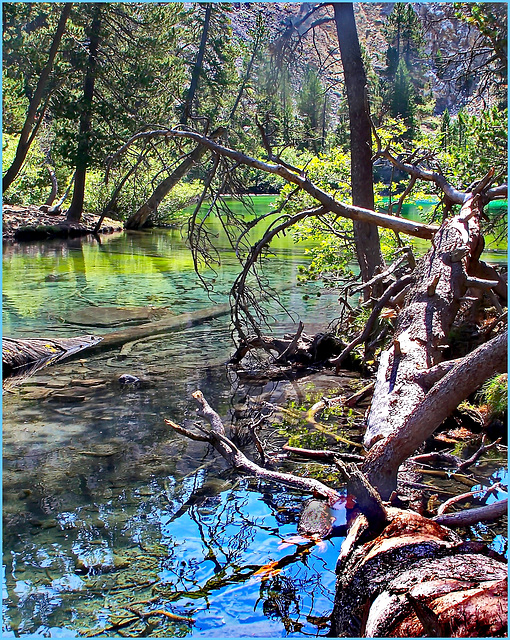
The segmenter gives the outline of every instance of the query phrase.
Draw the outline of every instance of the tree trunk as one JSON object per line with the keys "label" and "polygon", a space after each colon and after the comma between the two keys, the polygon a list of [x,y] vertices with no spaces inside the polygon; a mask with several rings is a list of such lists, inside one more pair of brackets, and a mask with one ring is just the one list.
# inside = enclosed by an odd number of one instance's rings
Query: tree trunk
{"label": "tree trunk", "polygon": [[[373,177],[371,139],[371,126],[368,111],[368,103],[366,74],[363,65],[352,3],[334,3],[335,20],[343,68],[349,109],[351,166],[351,184],[353,205],[374,210]],[[357,257],[359,262],[363,281],[367,282],[383,263],[377,226],[356,220],[353,224]],[[370,294],[369,290],[365,290],[366,299]]]}
{"label": "tree trunk", "polygon": [[500,637],[506,635],[507,621],[507,567],[503,559],[491,557],[491,552],[480,543],[465,542],[452,531],[413,512],[388,509],[390,522],[378,537],[363,543],[362,538],[367,522],[362,514],[355,520],[341,549],[337,570],[338,576],[330,637]]}
{"label": "tree trunk", "polygon": [[31,374],[45,366],[83,350],[100,342],[102,338],[97,338],[93,336],[82,336],[73,338],[65,338],[56,340],[44,339],[27,339],[29,340],[2,338],[2,375],[4,380],[13,377],[23,377]]}
{"label": "tree trunk", "polygon": [[[126,229],[139,229],[143,227],[150,215],[154,214],[163,200],[175,186],[190,170],[193,166],[199,162],[208,149],[204,145],[199,145],[192,151],[168,177],[159,184],[146,202],[132,215],[128,219],[125,224]],[[210,137],[213,140],[220,138],[226,132],[226,128],[220,127],[213,132]]]}
{"label": "tree trunk", "polygon": [[49,195],[45,203],[45,205],[50,207],[53,203],[57,195],[58,191],[58,183],[57,179],[56,174],[53,167],[48,163],[46,167],[50,176],[51,186],[51,190]]}
{"label": "tree trunk", "polygon": [[[456,408],[461,402],[474,392],[488,379],[498,373],[504,373],[507,369],[507,335],[505,331],[487,343],[477,348],[449,371],[404,418],[400,427],[383,440],[377,442],[370,451],[363,465],[367,475],[372,484],[378,488],[382,496],[387,498],[396,487],[396,478],[399,467],[441,424]],[[404,385],[404,389],[413,385],[412,381],[409,385]],[[417,375],[416,380],[421,381]]]}
{"label": "tree trunk", "polygon": [[91,148],[90,135],[93,108],[94,86],[97,73],[97,56],[100,38],[101,20],[101,4],[95,4],[94,12],[88,35],[89,39],[89,54],[84,84],[83,103],[81,111],[75,175],[73,197],[67,216],[68,222],[79,222],[83,211],[86,176],[87,169],[90,162],[90,152]]}
{"label": "tree trunk", "polygon": [[41,124],[44,112],[40,113],[38,121],[36,122],[37,111],[40,105],[53,65],[72,7],[72,3],[65,3],[63,8],[50,50],[47,62],[41,73],[33,96],[30,102],[25,122],[22,129],[15,156],[13,161],[3,178],[2,185],[3,193],[7,190],[15,179],[19,172],[26,158],[27,154]]}
{"label": "tree trunk", "polygon": [[[476,268],[483,245],[479,230],[480,207],[476,196],[466,202],[459,215],[445,222],[433,239],[433,245],[415,272],[416,284],[399,318],[392,346],[382,353],[364,441],[366,449],[372,447],[362,468],[385,500],[396,487],[396,474],[399,466],[435,429],[463,399],[483,383],[485,379],[505,366],[506,341],[499,337],[478,349],[455,367],[428,392],[426,374],[443,360],[442,353],[448,346],[449,334],[464,295],[468,287],[477,281],[469,276]],[[473,368],[470,357],[475,363]]]}
{"label": "tree trunk", "polygon": [[196,61],[194,66],[190,86],[187,95],[185,104],[183,108],[183,114],[180,123],[186,125],[189,118],[192,112],[193,102],[198,86],[199,79],[203,64],[203,60],[205,52],[212,9],[212,5],[209,3],[206,7],[204,22],[201,39]]}

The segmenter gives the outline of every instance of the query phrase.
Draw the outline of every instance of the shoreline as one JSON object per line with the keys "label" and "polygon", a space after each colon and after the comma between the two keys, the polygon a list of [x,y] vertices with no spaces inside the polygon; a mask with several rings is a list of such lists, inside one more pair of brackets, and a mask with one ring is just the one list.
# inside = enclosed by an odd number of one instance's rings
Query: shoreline
{"label": "shoreline", "polygon": [[[70,223],[66,221],[65,213],[54,215],[49,214],[36,205],[10,205],[4,204],[2,208],[2,242],[24,242],[46,240],[57,238],[74,238],[92,235],[100,216],[89,213],[84,213],[79,223]],[[99,234],[107,234],[124,230],[123,223],[106,217],[99,228]]]}

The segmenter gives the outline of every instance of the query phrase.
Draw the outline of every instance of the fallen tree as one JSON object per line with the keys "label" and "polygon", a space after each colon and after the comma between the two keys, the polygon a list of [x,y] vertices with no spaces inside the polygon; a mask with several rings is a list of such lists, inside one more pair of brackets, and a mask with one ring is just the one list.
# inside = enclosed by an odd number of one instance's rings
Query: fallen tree
{"label": "fallen tree", "polygon": [[[328,460],[335,462],[345,475],[349,496],[355,499],[356,507],[351,513],[347,536],[342,546],[337,567],[338,579],[330,633],[334,637],[463,637],[504,636],[507,628],[507,569],[505,560],[480,543],[464,542],[461,537],[449,528],[501,517],[506,511],[506,501],[501,501],[485,508],[467,510],[464,515],[439,516],[433,521],[414,512],[396,508],[382,502],[378,494],[352,462],[345,465],[339,454],[323,452]],[[312,493],[317,499],[305,503],[298,527],[299,532],[312,541],[318,541],[331,533],[331,507],[338,508],[339,503],[346,501],[345,495],[314,479],[267,469],[249,460],[228,437],[221,418],[211,407],[199,390],[192,394],[198,405],[199,414],[210,423],[209,430],[195,423],[198,433],[183,427],[170,420],[165,420],[177,433],[194,440],[210,444],[237,470],[267,481],[291,487],[303,493]]]}
{"label": "fallen tree", "polygon": [[2,371],[3,383],[10,378],[10,382],[19,381],[33,374],[40,369],[48,365],[69,357],[86,349],[91,348],[101,342],[101,338],[93,336],[81,336],[75,338],[47,339],[12,339],[4,337],[2,341]]}
{"label": "fallen tree", "polygon": [[[399,315],[390,346],[381,353],[364,445],[368,452],[361,461],[344,463],[329,451],[324,457],[341,469],[356,505],[340,555],[331,636],[500,636],[505,634],[507,601],[506,562],[482,544],[465,542],[452,528],[501,517],[506,513],[506,500],[461,514],[439,514],[434,521],[413,511],[397,508],[405,486],[397,484],[400,467],[455,408],[493,374],[506,371],[507,340],[503,307],[506,303],[500,275],[479,260],[484,245],[479,223],[490,184],[490,176],[477,191],[463,195],[460,213],[444,221],[433,237],[431,249],[412,271],[386,282],[387,293],[374,303],[370,323],[392,299]],[[299,477],[268,470],[248,460],[221,432],[201,430],[199,437],[174,423],[169,423],[183,435],[208,442],[238,470],[321,497],[332,507],[338,495]],[[494,305],[496,316],[478,336],[479,346],[474,345],[466,356],[445,361],[445,354],[452,346],[451,331],[481,298]],[[233,360],[238,363],[252,347],[276,352],[275,362],[287,361],[309,348],[301,324],[295,335],[282,340],[264,337],[260,332],[250,338],[244,338]],[[264,243],[292,222],[284,220],[255,245],[236,284],[244,287],[249,267],[255,263]],[[348,347],[366,340],[370,331],[363,331]],[[345,348],[330,364],[335,365],[348,354]],[[311,215],[323,215],[328,208],[323,205]],[[249,312],[249,298],[242,298],[244,310]],[[210,411],[202,414],[210,420]]]}
{"label": "fallen tree", "polygon": [[492,375],[506,371],[506,332],[500,335],[460,362],[431,388],[427,388],[427,377],[438,372],[433,368],[443,362],[443,353],[449,345],[449,334],[469,286],[490,289],[498,285],[498,280],[486,281],[471,277],[483,248],[483,240],[478,226],[481,210],[478,197],[474,196],[465,203],[459,215],[446,221],[435,236],[431,248],[414,274],[415,284],[408,296],[408,302],[400,314],[391,346],[381,354],[374,393],[364,440],[365,448],[373,448],[364,465],[365,472],[384,498],[388,498],[396,486],[397,469],[458,405]]}

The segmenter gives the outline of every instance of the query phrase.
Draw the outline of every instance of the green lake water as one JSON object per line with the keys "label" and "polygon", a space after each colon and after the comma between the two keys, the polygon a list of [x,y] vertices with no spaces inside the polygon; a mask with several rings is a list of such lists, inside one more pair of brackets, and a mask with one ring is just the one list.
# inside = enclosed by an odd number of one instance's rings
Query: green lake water
{"label": "green lake water", "polygon": [[[325,634],[324,617],[331,612],[335,581],[334,568],[342,540],[341,536],[310,548],[291,543],[305,497],[280,487],[237,475],[204,445],[175,435],[164,422],[165,417],[189,426],[197,419],[191,393],[200,388],[213,406],[234,428],[249,399],[278,404],[311,404],[323,395],[335,395],[346,386],[363,382],[333,375],[296,384],[240,380],[224,365],[233,351],[228,317],[223,317],[173,333],[134,343],[126,354],[117,349],[96,355],[79,357],[45,369],[3,395],[3,557],[4,563],[3,636],[10,637],[34,634],[45,637],[106,636],[280,637]],[[189,252],[178,230],[115,234],[101,239],[3,246],[3,333],[10,337],[58,337],[105,333],[123,326],[105,327],[106,308],[144,308],[151,317],[200,309],[224,303],[239,267],[237,260],[214,225],[210,230],[218,234],[222,263],[215,274],[212,300],[198,284]],[[305,332],[312,334],[336,318],[337,295],[312,284],[283,291],[282,300],[293,316],[273,308],[274,332],[294,331],[299,317],[305,322]],[[306,263],[305,247],[284,236],[274,243],[274,256],[265,275],[271,284],[282,286],[295,284],[298,266]],[[283,424],[263,432],[269,448],[277,451],[294,427]],[[358,439],[361,415],[350,415],[348,437]],[[119,376],[133,374],[142,381],[135,387],[120,385]],[[256,198],[258,211],[268,210],[272,197]],[[484,469],[484,476],[501,473],[489,459]],[[247,433],[237,433],[242,445],[253,452]],[[306,473],[307,467],[282,464],[282,469]],[[493,530],[473,534],[494,539]]]}

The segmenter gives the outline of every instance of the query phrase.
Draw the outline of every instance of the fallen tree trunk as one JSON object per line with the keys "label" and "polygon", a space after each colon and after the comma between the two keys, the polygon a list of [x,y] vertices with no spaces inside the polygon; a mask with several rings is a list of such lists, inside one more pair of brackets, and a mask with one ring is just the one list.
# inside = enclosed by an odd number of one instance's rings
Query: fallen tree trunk
{"label": "fallen tree trunk", "polygon": [[64,338],[56,340],[51,339],[18,339],[2,338],[2,375],[4,380],[15,377],[19,378],[28,376],[41,368],[99,344],[102,338],[93,336],[82,336],[74,338]]}
{"label": "fallen tree trunk", "polygon": [[425,397],[424,389],[416,377],[416,372],[425,372],[443,360],[442,352],[448,345],[448,336],[463,297],[467,289],[467,256],[480,252],[479,209],[471,199],[462,209],[460,215],[445,222],[434,238],[432,247],[414,273],[415,285],[404,308],[400,313],[393,343],[381,356],[371,409],[367,421],[367,429],[364,440],[365,447],[369,448],[378,440],[387,436],[398,428]]}
{"label": "fallen tree trunk", "polygon": [[363,543],[362,536],[368,525],[363,515],[358,516],[342,546],[337,568],[338,579],[330,635],[336,637],[498,637],[506,635],[507,623],[507,566],[503,559],[497,558],[481,544],[465,542],[451,530],[415,513],[389,508],[386,515],[391,521],[378,537]]}
{"label": "fallen tree trunk", "polygon": [[[350,524],[348,534],[342,546],[337,567],[338,578],[330,634],[334,637],[463,637],[504,636],[507,625],[507,569],[505,560],[480,543],[466,542],[452,530],[414,512],[397,509],[382,503],[358,471],[356,477],[348,479],[348,494],[352,491],[361,511]],[[175,431],[191,439],[211,444],[235,469],[262,479],[291,487],[324,498],[305,503],[298,528],[300,532],[314,540],[331,532],[328,508],[345,499],[339,493],[316,480],[265,469],[248,459],[226,436],[221,418],[209,405],[200,390],[192,394],[199,406],[199,413],[209,421],[211,428],[206,429],[196,424],[197,433],[165,420]],[[477,510],[480,519],[499,517],[505,511],[506,501]],[[340,464],[348,478],[355,469],[353,465],[345,466]],[[468,520],[473,522],[473,510],[467,510]],[[374,536],[374,518],[379,530]]]}
{"label": "fallen tree trunk", "polygon": [[480,206],[476,196],[465,203],[459,215],[445,222],[434,238],[433,245],[414,274],[416,283],[400,316],[392,346],[382,353],[364,441],[365,447],[370,450],[362,469],[385,500],[396,487],[396,475],[399,466],[439,425],[457,405],[494,373],[506,370],[506,335],[498,336],[459,362],[446,373],[449,367],[443,367],[446,375],[431,388],[426,379],[429,372],[437,378],[438,367],[443,361],[442,352],[448,347],[449,334],[467,288],[477,282],[469,275],[475,269],[483,247],[483,240],[479,231]]}
{"label": "fallen tree trunk", "polygon": [[398,468],[440,425],[469,394],[474,392],[492,375],[505,372],[507,368],[507,336],[506,331],[475,350],[454,367],[438,382],[432,388],[404,419],[396,431],[374,445],[370,450],[364,462],[363,468],[372,484],[377,487],[383,497],[387,498],[396,487],[396,480]]}
{"label": "fallen tree trunk", "polygon": [[[125,224],[125,228],[133,230],[142,228],[146,223],[149,217],[156,212],[162,201],[175,186],[191,169],[194,165],[198,163],[208,150],[206,146],[202,145],[198,145],[178,166],[167,178],[160,182],[154,191],[145,203],[141,205],[137,211],[128,218]],[[226,132],[226,128],[220,127],[213,132],[210,137],[211,140],[217,140]]]}
{"label": "fallen tree trunk", "polygon": [[7,338],[3,338],[2,358],[3,362],[3,378],[12,380],[15,376],[21,380],[35,373],[43,367],[74,355],[79,352],[94,353],[105,351],[143,338],[161,335],[193,326],[214,318],[230,314],[230,304],[223,304],[193,312],[176,315],[122,330],[109,333],[102,337],[84,336],[76,338],[14,340]]}

